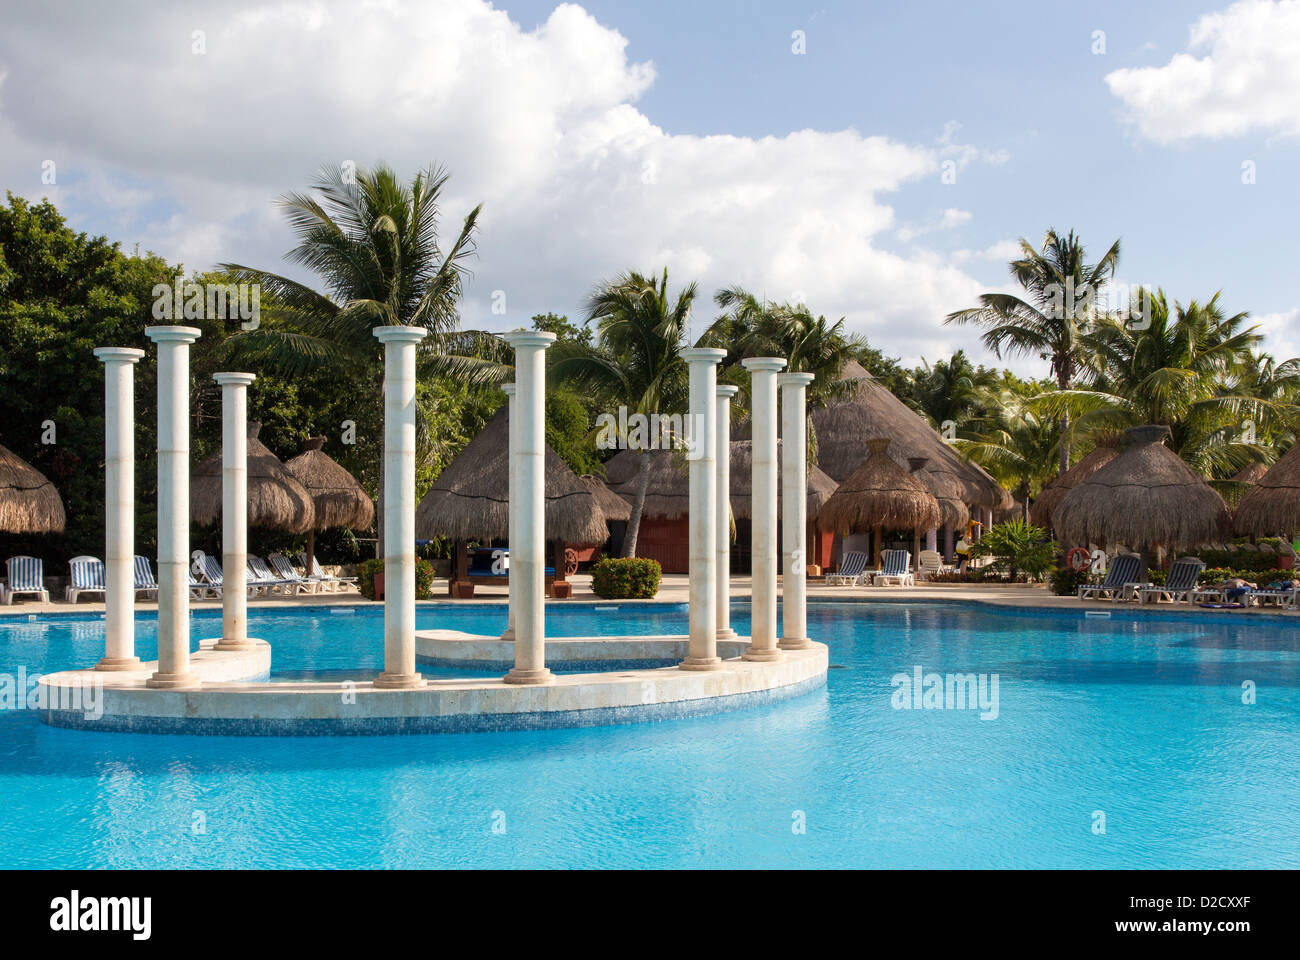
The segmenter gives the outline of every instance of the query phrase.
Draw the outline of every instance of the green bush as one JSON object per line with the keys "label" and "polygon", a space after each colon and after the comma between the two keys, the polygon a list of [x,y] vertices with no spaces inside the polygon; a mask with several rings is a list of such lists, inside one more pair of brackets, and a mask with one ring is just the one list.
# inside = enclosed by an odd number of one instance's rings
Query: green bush
{"label": "green bush", "polygon": [[1078,587],[1092,581],[1087,570],[1077,571],[1068,566],[1054,568],[1048,575],[1049,588],[1056,596],[1077,596]]}
{"label": "green bush", "polygon": [[1056,548],[1044,529],[1019,519],[994,525],[985,531],[980,540],[973,544],[971,550],[972,557],[992,557],[994,569],[1007,572],[1012,580],[1017,580],[1022,572],[1034,578],[1040,577],[1051,569]]}
{"label": "green bush", "polygon": [[1235,578],[1243,579],[1263,585],[1269,582],[1291,580],[1297,578],[1297,571],[1289,569],[1237,569],[1218,567],[1204,569],[1198,577],[1198,583],[1213,583]]}
{"label": "green bush", "polygon": [[[376,600],[374,580],[376,572],[383,570],[385,562],[377,557],[361,562],[358,567],[358,586],[362,596],[369,600]],[[416,557],[416,599],[428,599],[434,580],[434,567],[428,560]]]}
{"label": "green bush", "polygon": [[591,569],[593,593],[604,599],[650,599],[657,594],[662,572],[660,563],[656,560],[643,558],[601,558]]}

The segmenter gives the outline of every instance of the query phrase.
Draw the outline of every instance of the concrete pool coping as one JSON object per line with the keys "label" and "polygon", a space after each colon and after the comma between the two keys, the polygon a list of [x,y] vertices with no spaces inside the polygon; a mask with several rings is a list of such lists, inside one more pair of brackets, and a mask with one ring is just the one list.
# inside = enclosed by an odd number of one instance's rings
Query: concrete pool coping
{"label": "concrete pool coping", "polygon": [[[52,726],[108,732],[257,736],[368,735],[518,730],[602,725],[679,718],[743,708],[796,696],[825,685],[829,648],[818,642],[803,650],[786,650],[778,661],[749,662],[734,655],[709,671],[682,670],[674,666],[620,670],[619,645],[605,647],[604,673],[559,673],[552,684],[528,686],[508,685],[499,678],[434,678],[415,689],[382,689],[367,681],[265,681],[270,669],[271,646],[261,641],[250,651],[217,651],[205,640],[190,661],[200,686],[162,691],[144,686],[157,663],[145,663],[131,671],[101,672],[90,669],[49,673],[39,679],[46,705],[39,710],[42,722]],[[625,638],[662,660],[671,657],[683,641],[676,637]],[[96,687],[97,710],[86,711],[78,688]],[[498,639],[465,634],[463,643],[482,643],[487,652]],[[727,640],[726,653],[737,654],[745,642]],[[598,638],[573,638],[575,652]]]}

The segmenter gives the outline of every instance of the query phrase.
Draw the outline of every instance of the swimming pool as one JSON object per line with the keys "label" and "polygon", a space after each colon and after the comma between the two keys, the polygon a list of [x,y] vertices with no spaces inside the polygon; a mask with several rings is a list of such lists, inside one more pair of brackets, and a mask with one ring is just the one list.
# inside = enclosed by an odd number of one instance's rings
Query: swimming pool
{"label": "swimming pool", "polygon": [[[28,710],[0,710],[0,867],[1294,867],[1300,864],[1300,762],[1300,622],[1254,617],[1045,614],[968,603],[810,603],[809,634],[831,646],[828,686],[790,701],[708,717],[609,727],[435,736],[242,738],[102,734],[46,727]],[[250,632],[274,644],[274,677],[377,673],[382,663],[381,610],[377,608],[250,609]],[[43,672],[91,664],[102,652],[104,622],[96,616],[0,617],[0,673]],[[548,633],[557,636],[687,632],[685,606],[548,606]],[[982,720],[980,709],[894,709],[902,684],[919,666],[924,674],[998,676],[996,719]],[[493,635],[505,628],[505,606],[422,605],[417,624]],[[146,659],[155,654],[154,621],[141,616],[136,652]],[[195,640],[219,631],[219,611],[199,611],[192,626]],[[732,623],[746,633],[748,608],[736,604]],[[1243,682],[1254,683],[1257,703],[1243,704]]]}

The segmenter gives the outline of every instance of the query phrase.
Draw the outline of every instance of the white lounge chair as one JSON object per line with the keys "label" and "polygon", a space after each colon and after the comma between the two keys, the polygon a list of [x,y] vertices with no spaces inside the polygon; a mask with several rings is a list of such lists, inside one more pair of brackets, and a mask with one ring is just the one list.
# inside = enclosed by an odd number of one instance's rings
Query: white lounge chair
{"label": "white lounge chair", "polygon": [[268,595],[277,592],[285,596],[290,595],[291,590],[296,593],[295,583],[274,573],[262,558],[254,555],[249,555],[247,562],[250,586],[263,590]]}
{"label": "white lounge chair", "polygon": [[[321,588],[336,592],[357,583],[357,577],[339,577],[325,574],[316,557],[314,555],[311,559],[311,568],[307,573],[308,577],[316,580],[321,584]],[[305,551],[298,554],[300,562],[306,571],[308,565]]]}
{"label": "white lounge chair", "polygon": [[212,556],[203,553],[200,563],[199,578],[196,582],[192,576],[192,586],[196,583],[215,598],[222,598],[224,587],[224,575],[219,562]]}
{"label": "white lounge chair", "polygon": [[918,556],[919,571],[918,575],[920,579],[931,579],[935,574],[949,572],[955,568],[945,563],[942,555],[937,551],[923,550]]}
{"label": "white lounge chair", "polygon": [[106,599],[105,570],[103,562],[92,556],[78,556],[69,561],[70,582],[65,588],[65,601],[75,604],[82,593],[98,594],[101,600]]}
{"label": "white lounge chair", "polygon": [[1141,585],[1137,580],[1142,558],[1133,554],[1123,554],[1118,556],[1111,562],[1104,580],[1099,584],[1081,585],[1078,589],[1078,599],[1101,599],[1113,601],[1138,599],[1137,591]]}
{"label": "white lounge chair", "polygon": [[4,604],[11,605],[15,596],[21,594],[34,595],[42,602],[49,603],[49,595],[44,586],[43,569],[43,562],[38,558],[27,556],[18,556],[9,559],[6,563],[8,584],[3,597]]}
{"label": "white lounge chair", "polygon": [[[147,599],[157,599],[158,586],[148,559],[138,554],[134,558],[134,579],[133,588],[135,593],[145,593]],[[191,571],[190,577],[193,584],[194,579]]]}
{"label": "white lounge chair", "polygon": [[1190,602],[1200,574],[1205,568],[1206,564],[1201,559],[1190,557],[1180,557],[1172,563],[1164,585],[1144,585],[1139,590],[1139,599],[1141,603],[1180,602]]}
{"label": "white lounge chair", "polygon": [[885,550],[882,554],[882,569],[873,575],[873,585],[895,585],[902,586],[915,585],[915,575],[910,568],[911,562],[911,552],[906,550]]}
{"label": "white lounge chair", "polygon": [[320,581],[313,578],[305,578],[300,575],[289,560],[282,554],[275,553],[268,555],[267,560],[281,581],[293,587],[295,595],[299,593],[308,593],[315,594],[321,586]]}
{"label": "white lounge chair", "polygon": [[836,572],[825,574],[824,583],[828,585],[855,585],[862,580],[868,558],[865,553],[858,551],[847,551],[841,559],[840,569]]}

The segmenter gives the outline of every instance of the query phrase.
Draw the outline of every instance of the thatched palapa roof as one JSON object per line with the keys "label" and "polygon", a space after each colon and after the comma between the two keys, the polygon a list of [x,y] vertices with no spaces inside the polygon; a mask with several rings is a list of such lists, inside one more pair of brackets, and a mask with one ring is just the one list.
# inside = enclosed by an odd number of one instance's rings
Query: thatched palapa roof
{"label": "thatched palapa roof", "polygon": [[891,440],[889,455],[901,468],[910,456],[928,458],[926,485],[934,496],[957,500],[969,505],[996,509],[1007,504],[1007,494],[987,473],[955,452],[924,419],[876,381],[855,361],[844,367],[843,378],[857,381],[853,395],[849,399],[811,410],[811,415],[818,442],[818,465],[832,478],[843,482],[866,458],[866,442],[872,438],[887,437]]}
{"label": "thatched palapa roof", "polygon": [[877,437],[867,441],[869,456],[839,487],[823,506],[819,520],[823,529],[846,530],[883,528],[892,529],[928,530],[938,526],[941,518],[940,504],[917,477],[898,465],[887,451],[892,441],[887,437]]}
{"label": "thatched palapa roof", "polygon": [[[312,496],[304,486],[288,472],[284,465],[258,438],[260,423],[250,422],[248,428],[247,451],[247,521],[250,528],[272,529],[298,534],[315,529],[316,518]],[[192,521],[203,525],[215,523],[221,516],[223,498],[222,451],[218,450],[195,467],[191,473],[190,496]]]}
{"label": "thatched palapa roof", "polygon": [[627,522],[630,518],[632,509],[630,503],[622,497],[610,490],[603,480],[597,477],[583,474],[579,479],[591,491],[605,516],[607,522]]}
{"label": "thatched palapa roof", "polygon": [[[689,467],[684,455],[668,449],[649,450],[650,471],[643,514],[644,519],[674,520],[689,515]],[[752,440],[732,440],[730,446],[730,500],[733,516],[737,519],[749,519],[752,515]],[[610,489],[630,503],[634,500],[637,492],[640,455],[636,450],[622,450],[606,464],[607,480]],[[807,482],[807,515],[810,520],[817,517],[823,505],[836,488],[835,481],[814,465],[811,470]],[[780,443],[778,439],[778,513],[780,509]]]}
{"label": "thatched palapa roof", "polygon": [[1242,535],[1267,536],[1279,535],[1288,537],[1300,531],[1300,443],[1297,443],[1282,457],[1244,495],[1236,512],[1235,523],[1237,532]]}
{"label": "thatched palapa roof", "polygon": [[4,446],[0,444],[0,532],[15,534],[41,534],[62,532],[66,522],[65,510],[59,493],[44,475]]}
{"label": "thatched palapa roof", "polygon": [[1044,487],[1030,507],[1030,517],[1032,522],[1040,526],[1046,527],[1051,525],[1054,512],[1069,491],[1097,470],[1114,460],[1118,453],[1118,437],[1111,437],[1102,442],[1075,464]]}
{"label": "thatched palapa roof", "polygon": [[[458,540],[504,538],[508,536],[509,490],[509,406],[505,405],[444,470],[416,509],[416,537],[446,536]],[[548,445],[544,453],[545,538],[573,543],[603,543],[608,537],[606,518],[594,493]]]}
{"label": "thatched palapa roof", "polygon": [[303,452],[284,463],[286,471],[307,489],[312,499],[315,513],[314,529],[348,528],[366,530],[373,525],[375,517],[374,502],[352,475],[323,451],[325,436],[312,437],[305,443]]}
{"label": "thatched palapa roof", "polygon": [[1158,424],[1130,428],[1126,431],[1128,442],[1113,460],[1084,479],[1066,494],[1051,520],[1059,538],[1066,544],[1080,545],[1094,543],[1105,546],[1120,543],[1143,547],[1161,546],[1180,551],[1221,539],[1230,522],[1229,511],[1221,496],[1189,468],[1163,441],[1169,429]]}

